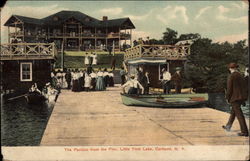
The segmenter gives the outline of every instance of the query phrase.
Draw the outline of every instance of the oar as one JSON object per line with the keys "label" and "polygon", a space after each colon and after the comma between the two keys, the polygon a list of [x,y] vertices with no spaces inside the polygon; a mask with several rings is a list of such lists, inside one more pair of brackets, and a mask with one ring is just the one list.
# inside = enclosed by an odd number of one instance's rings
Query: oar
{"label": "oar", "polygon": [[24,94],[19,96],[13,97],[8,99],[7,101],[9,101],[19,98],[23,97],[28,95],[29,94]]}

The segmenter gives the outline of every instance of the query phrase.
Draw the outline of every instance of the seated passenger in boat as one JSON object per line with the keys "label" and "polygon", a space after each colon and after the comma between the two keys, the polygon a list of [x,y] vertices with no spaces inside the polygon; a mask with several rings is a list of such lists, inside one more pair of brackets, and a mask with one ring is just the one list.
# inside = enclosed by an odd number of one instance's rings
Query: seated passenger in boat
{"label": "seated passenger in boat", "polygon": [[41,91],[37,88],[37,84],[35,82],[34,86],[33,84],[29,90],[30,93],[34,93],[41,94]]}
{"label": "seated passenger in boat", "polygon": [[123,86],[122,84],[123,92],[124,94],[125,92],[125,88],[128,87],[129,87],[128,94],[137,94],[138,92],[138,87],[140,88],[142,92],[141,94],[144,93],[144,89],[143,86],[139,83],[140,82],[136,80],[134,75],[131,75],[130,77],[130,81],[129,79]]}

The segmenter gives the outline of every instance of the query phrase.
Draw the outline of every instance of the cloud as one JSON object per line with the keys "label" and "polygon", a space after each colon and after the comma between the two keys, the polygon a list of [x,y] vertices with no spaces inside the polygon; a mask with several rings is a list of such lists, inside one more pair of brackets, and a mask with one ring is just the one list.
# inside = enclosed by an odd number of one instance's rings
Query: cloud
{"label": "cloud", "polygon": [[147,37],[151,37],[151,34],[148,32],[138,30],[134,30],[132,33],[132,39],[134,40],[138,40],[139,38],[143,38],[145,41]]}
{"label": "cloud", "polygon": [[232,3],[231,5],[236,8],[240,10],[248,9],[248,1],[244,2],[238,3]]}
{"label": "cloud", "polygon": [[221,5],[218,7],[219,12],[216,18],[219,20],[230,22],[241,23],[247,24],[248,22],[248,16],[243,16],[235,18],[229,17],[224,14],[227,13],[231,11],[230,9],[225,7]]}
{"label": "cloud", "polygon": [[201,8],[198,13],[195,17],[195,19],[199,19],[205,12],[211,8],[211,6],[209,6],[207,7]]}
{"label": "cloud", "polygon": [[139,15],[126,15],[123,17],[128,17],[132,20],[136,20],[139,21],[147,19],[153,12],[153,10],[150,10],[147,14]]}
{"label": "cloud", "polygon": [[227,41],[231,43],[234,43],[238,41],[246,39],[248,40],[248,32],[244,32],[246,33],[238,34],[227,35],[219,37],[218,37],[214,39],[216,43],[217,42],[223,42]]}
{"label": "cloud", "polygon": [[104,14],[108,14],[111,15],[109,14],[114,15],[118,15],[122,13],[123,11],[123,9],[119,7],[115,7],[117,8],[109,8],[101,9],[100,12]]}
{"label": "cloud", "polygon": [[60,11],[63,10],[69,10],[68,8],[60,7],[57,6],[59,5],[51,5],[49,6],[34,7],[28,6],[24,6],[10,7],[6,6],[2,9],[1,16],[1,37],[2,37],[1,41],[3,42],[7,42],[7,27],[3,26],[5,22],[9,19],[11,15],[15,15],[13,14],[19,15],[36,18],[43,18],[50,15]]}
{"label": "cloud", "polygon": [[178,19],[182,21],[183,21],[184,24],[188,24],[189,23],[189,19],[187,15],[187,10],[185,6],[168,6],[163,9],[163,12],[160,13],[156,15],[156,19],[157,19],[166,25],[167,25],[173,21]]}

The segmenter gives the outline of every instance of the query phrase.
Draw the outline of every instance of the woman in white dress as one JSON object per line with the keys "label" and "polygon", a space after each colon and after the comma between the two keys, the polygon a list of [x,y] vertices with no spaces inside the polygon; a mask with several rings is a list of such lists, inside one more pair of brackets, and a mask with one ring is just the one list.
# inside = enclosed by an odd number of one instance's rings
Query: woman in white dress
{"label": "woman in white dress", "polygon": [[90,75],[86,73],[85,72],[85,77],[84,81],[86,81],[84,83],[85,91],[89,92],[89,90],[91,86],[91,81],[92,79]]}
{"label": "woman in white dress", "polygon": [[85,65],[88,66],[89,64],[89,57],[88,53],[86,53],[84,61]]}
{"label": "woman in white dress", "polygon": [[93,53],[92,58],[93,56],[93,60],[92,65],[97,65],[97,57],[96,53]]}

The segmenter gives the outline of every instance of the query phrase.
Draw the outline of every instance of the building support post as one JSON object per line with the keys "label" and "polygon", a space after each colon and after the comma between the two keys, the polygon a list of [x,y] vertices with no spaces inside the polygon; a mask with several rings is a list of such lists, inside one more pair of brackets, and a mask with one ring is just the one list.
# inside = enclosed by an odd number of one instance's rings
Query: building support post
{"label": "building support post", "polygon": [[130,45],[132,48],[132,29],[130,29]]}
{"label": "building support post", "polygon": [[97,42],[96,33],[96,27],[95,29],[95,48],[94,48],[96,51],[96,40]]}
{"label": "building support post", "polygon": [[48,36],[48,39],[50,39],[50,31],[48,26],[48,34],[47,32]]}
{"label": "building support post", "polygon": [[10,29],[8,25],[8,43],[10,43]]}
{"label": "building support post", "polygon": [[121,50],[120,51],[121,42],[121,33],[120,32],[121,30],[119,26],[119,44],[118,42],[119,46],[119,53]]}
{"label": "building support post", "polygon": [[17,32],[16,21],[15,24],[15,37],[17,37]]}
{"label": "building support post", "polygon": [[[127,40],[126,36],[125,37],[125,46],[126,44],[126,38]],[[126,28],[125,30],[125,35],[126,35]]]}
{"label": "building support post", "polygon": [[22,23],[23,36],[23,43],[24,41],[25,34],[24,27],[24,23]]}
{"label": "building support post", "polygon": [[108,29],[106,27],[106,35],[105,42],[106,48],[107,50],[108,40]]}

